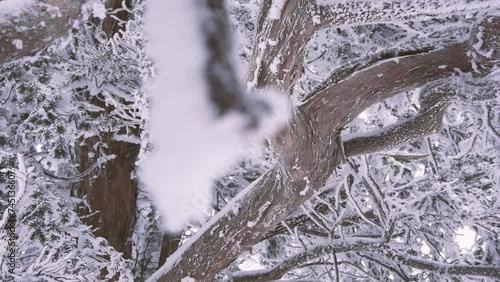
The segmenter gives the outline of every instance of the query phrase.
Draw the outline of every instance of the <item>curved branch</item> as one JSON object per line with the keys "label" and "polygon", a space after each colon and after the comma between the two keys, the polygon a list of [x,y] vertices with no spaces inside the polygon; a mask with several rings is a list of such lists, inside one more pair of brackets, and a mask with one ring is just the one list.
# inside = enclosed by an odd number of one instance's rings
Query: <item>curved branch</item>
{"label": "curved branch", "polygon": [[437,17],[442,17],[452,15],[457,15],[482,11],[500,6],[499,2],[495,0],[484,0],[471,2],[467,0],[452,1],[448,0],[414,0],[392,1],[379,1],[358,0],[354,1],[343,1],[330,5],[320,6],[322,20],[319,28],[332,25],[337,27],[363,24],[404,22],[413,21],[422,21],[431,19]]}

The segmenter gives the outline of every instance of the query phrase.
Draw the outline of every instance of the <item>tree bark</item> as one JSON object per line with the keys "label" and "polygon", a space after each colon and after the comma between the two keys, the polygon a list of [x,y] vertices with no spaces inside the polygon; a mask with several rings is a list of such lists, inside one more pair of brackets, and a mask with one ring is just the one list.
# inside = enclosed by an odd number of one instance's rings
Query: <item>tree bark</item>
{"label": "tree bark", "polygon": [[[240,254],[249,249],[263,236],[277,225],[320,189],[334,170],[341,162],[342,149],[337,146],[337,140],[343,127],[370,105],[390,97],[395,94],[422,86],[434,81],[454,75],[459,72],[473,72],[471,60],[467,53],[473,42],[450,45],[440,50],[386,61],[354,74],[341,82],[324,88],[297,109],[287,127],[273,138],[272,147],[279,161],[277,165],[244,190],[202,228],[196,235],[183,245],[149,281],[179,281],[186,277],[191,277],[199,281],[210,281]],[[277,21],[273,21],[268,27],[270,33],[275,27],[275,35],[280,36],[278,45],[272,47],[279,50],[288,57],[300,56],[307,39],[308,32],[306,27],[303,35],[295,31],[298,27],[293,24],[297,22],[290,15],[295,15],[300,18],[303,1],[287,1],[281,14],[282,21],[294,27],[289,29],[282,25],[276,27]],[[267,54],[258,54],[263,51],[274,53],[275,58],[280,52],[273,51],[270,44],[255,51],[254,58],[255,64],[251,66],[250,82],[261,86],[278,83],[285,91],[299,75],[295,71],[301,68],[300,57],[290,58],[291,62],[283,64],[288,71],[270,75],[271,54],[265,61]],[[491,39],[498,36],[499,30],[492,27],[482,34]],[[498,58],[498,50],[494,49],[493,55],[488,58],[492,62]],[[299,27],[303,27],[302,22],[309,23],[304,17]],[[263,37],[265,45],[269,38]],[[481,75],[488,74],[491,67]],[[489,66],[486,62],[481,65]],[[313,16],[308,14],[303,17]]]}
{"label": "tree bark", "polygon": [[285,260],[279,264],[271,268],[262,270],[245,272],[245,271],[236,273],[231,277],[233,282],[270,281],[278,280],[284,275],[291,270],[298,268],[303,264],[313,259],[318,258],[333,253],[339,253],[357,251],[367,251],[380,248],[383,244],[381,239],[364,239],[358,241],[350,242],[343,240],[336,240],[327,245],[319,245],[291,257]]}
{"label": "tree bark", "polygon": [[[77,185],[77,195],[81,198],[85,197],[90,209],[84,206],[80,207],[79,214],[83,216],[85,223],[95,228],[94,235],[105,238],[113,248],[122,253],[124,258],[130,258],[132,249],[130,238],[135,226],[138,188],[138,181],[131,176],[135,169],[135,163],[140,150],[140,145],[127,142],[113,140],[113,133],[104,132],[101,136],[88,138],[79,142],[80,146],[75,149],[78,157],[79,168],[81,172],[85,171],[95,163],[100,152],[96,151],[96,146],[100,143],[107,144],[106,154],[116,156],[112,160],[108,161],[99,169],[85,176]],[[95,18],[94,24],[100,24],[104,32],[110,37],[120,33],[118,32],[125,27],[118,25],[117,20],[108,15],[101,23]],[[113,10],[121,7],[123,1],[117,0],[108,0],[105,8]],[[92,103],[109,113],[113,109],[97,98],[93,98]],[[116,16],[125,22],[129,16],[127,12],[121,11]],[[131,133],[138,137],[140,136],[139,128]],[[124,1],[130,7],[131,1]]]}
{"label": "tree bark", "polygon": [[428,0],[424,1],[418,0],[388,1],[379,1],[375,2],[367,0],[356,0],[354,1],[342,2],[321,6],[321,17],[319,27],[329,26],[333,25],[338,26],[344,26],[364,24],[397,23],[397,22],[422,21],[444,16],[478,12],[483,13],[491,8],[498,7],[500,4],[494,0],[484,0],[471,2],[466,0],[451,1],[449,0]]}
{"label": "tree bark", "polygon": [[[169,260],[149,281],[178,281],[187,276],[192,277],[200,281],[209,281],[240,254],[248,249],[289,214],[295,210],[323,186],[335,167],[340,164],[340,155],[334,141],[340,134],[340,129],[367,107],[399,92],[422,86],[428,83],[454,74],[457,68],[465,72],[473,70],[466,54],[468,45],[464,43],[454,45],[438,51],[402,58],[397,61],[388,61],[358,73],[346,80],[325,89],[299,108],[289,126],[278,134],[272,146],[281,164],[268,172],[255,183],[253,187],[248,187],[231,203],[215,217],[187,243],[177,251],[183,255]],[[238,211],[234,213],[233,203],[237,203]],[[443,70],[442,65],[449,66]],[[221,252],[226,255],[220,257]]]}
{"label": "tree bark", "polygon": [[348,136],[344,143],[345,156],[350,157],[395,149],[410,141],[420,137],[424,137],[437,132],[442,128],[442,119],[446,110],[448,103],[440,101],[426,109],[422,109],[416,116],[406,121],[394,125],[388,126],[374,132],[370,132],[366,135],[357,137],[353,136]]}
{"label": "tree bark", "polygon": [[2,64],[23,57],[32,55],[51,44],[54,40],[67,34],[71,28],[73,22],[77,19],[80,14],[80,7],[83,2],[82,0],[45,0],[41,1],[35,1],[22,9],[19,14],[9,15],[3,15],[0,10],[0,15],[6,17],[0,21],[0,64]]}

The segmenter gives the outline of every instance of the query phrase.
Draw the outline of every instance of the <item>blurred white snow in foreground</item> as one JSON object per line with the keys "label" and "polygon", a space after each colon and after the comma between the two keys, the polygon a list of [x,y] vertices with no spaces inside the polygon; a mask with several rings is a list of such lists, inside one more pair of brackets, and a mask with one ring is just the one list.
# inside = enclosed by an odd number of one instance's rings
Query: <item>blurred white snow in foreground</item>
{"label": "blurred white snow in foreground", "polygon": [[246,118],[238,113],[227,114],[218,119],[208,95],[203,72],[205,58],[203,38],[199,29],[196,6],[194,1],[172,1],[150,0],[148,4],[146,16],[146,30],[149,41],[148,53],[156,64],[159,74],[148,91],[152,99],[152,106],[148,129],[154,146],[153,151],[141,165],[140,178],[152,192],[159,210],[164,218],[163,223],[169,231],[179,231],[191,220],[203,222],[210,211],[211,197],[210,189],[214,178],[221,176],[228,167],[240,159],[245,152],[244,147],[250,144],[263,144],[263,135],[267,136],[285,123],[289,107],[287,97],[268,93],[264,95],[273,109],[275,118],[261,121],[262,125],[258,132],[245,130]]}

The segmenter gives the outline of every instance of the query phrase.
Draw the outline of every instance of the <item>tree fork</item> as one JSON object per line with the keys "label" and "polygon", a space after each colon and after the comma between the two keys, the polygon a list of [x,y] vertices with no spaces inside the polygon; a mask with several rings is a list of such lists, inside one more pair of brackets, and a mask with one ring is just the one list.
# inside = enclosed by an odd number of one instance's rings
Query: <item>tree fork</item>
{"label": "tree fork", "polygon": [[[467,56],[469,43],[460,43],[432,52],[388,61],[359,72],[348,79],[325,89],[298,108],[289,126],[276,136],[272,146],[280,162],[276,167],[266,173],[252,185],[248,187],[227,206],[230,207],[237,203],[237,212],[230,208],[224,209],[190,240],[178,250],[180,255],[170,260],[148,281],[178,281],[185,277],[189,276],[201,281],[210,281],[240,254],[248,249],[289,214],[295,210],[321,188],[333,170],[340,162],[335,142],[331,142],[339,133],[339,129],[347,124],[367,107],[400,92],[419,87],[442,78],[448,77],[456,73],[456,69],[466,72],[472,71],[471,59]],[[494,28],[483,33],[494,37],[499,31]],[[224,252],[225,256],[220,258],[220,254]],[[221,259],[214,261],[214,256]]]}

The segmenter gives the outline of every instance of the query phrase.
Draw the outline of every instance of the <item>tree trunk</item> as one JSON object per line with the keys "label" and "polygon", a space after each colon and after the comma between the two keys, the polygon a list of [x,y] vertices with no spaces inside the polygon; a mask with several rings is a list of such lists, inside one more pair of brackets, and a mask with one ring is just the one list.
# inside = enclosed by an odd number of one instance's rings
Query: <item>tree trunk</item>
{"label": "tree trunk", "polygon": [[[272,143],[272,148],[278,157],[279,163],[243,191],[212,219],[192,238],[181,247],[149,281],[179,281],[188,276],[200,281],[213,281],[215,275],[224,269],[241,253],[248,250],[263,236],[277,225],[320,189],[334,170],[341,162],[341,157],[345,154],[337,141],[343,127],[369,106],[398,93],[423,86],[431,82],[454,75],[458,72],[473,72],[471,57],[467,54],[473,42],[452,45],[440,50],[387,61],[359,72],[336,84],[324,88],[297,109],[288,126],[277,135]],[[491,62],[499,58],[500,49],[492,39],[498,36],[498,19],[490,18],[482,35],[485,49],[493,48],[493,55],[486,58],[488,62],[473,60],[483,66],[483,76],[493,69]],[[290,42],[283,41],[279,44],[290,45]],[[266,69],[259,65],[256,70]]]}
{"label": "tree trunk", "polygon": [[[466,54],[468,44],[457,44],[441,50],[399,59],[399,62],[389,61],[358,73],[349,79],[325,89],[298,109],[292,121],[275,139],[272,146],[280,161],[279,165],[267,173],[233,200],[234,207],[230,204],[202,230],[179,250],[183,254],[175,260],[169,260],[159,273],[165,271],[164,275],[154,276],[151,281],[178,281],[187,276],[192,277],[200,281],[210,281],[240,254],[258,242],[261,237],[271,230],[321,188],[333,171],[341,162],[340,152],[334,141],[340,134],[341,129],[362,111],[369,106],[402,91],[418,87],[430,82],[453,74],[455,69],[460,69],[465,72],[472,70],[470,61]],[[443,65],[450,66],[446,69],[438,68]],[[379,77],[380,72],[385,75]]]}
{"label": "tree trunk", "polygon": [[[110,245],[118,251],[123,253],[124,258],[131,258],[131,247],[130,237],[135,227],[138,186],[137,180],[131,178],[135,168],[135,163],[140,150],[140,145],[126,142],[112,140],[113,133],[104,133],[99,137],[92,137],[81,141],[84,145],[76,148],[76,154],[79,158],[80,172],[85,171],[97,161],[96,157],[89,157],[89,153],[99,157],[99,152],[95,152],[95,146],[100,143],[107,144],[106,155],[116,155],[115,158],[105,163],[101,168],[86,176],[77,185],[77,195],[81,198],[86,198],[90,210],[84,206],[80,207],[79,213],[83,216],[85,223],[95,228],[94,235],[104,238],[109,241]],[[123,27],[119,26],[116,20],[109,16],[102,21],[102,30],[110,37],[118,33]],[[110,0],[105,4],[108,10],[113,10],[121,7],[123,1],[115,0]],[[93,99],[92,103],[110,112],[110,108],[98,99]],[[120,11],[116,16],[125,21],[128,17],[128,12]],[[138,128],[133,134],[140,137]],[[130,7],[130,0],[124,3]],[[100,22],[95,18],[95,24]]]}

